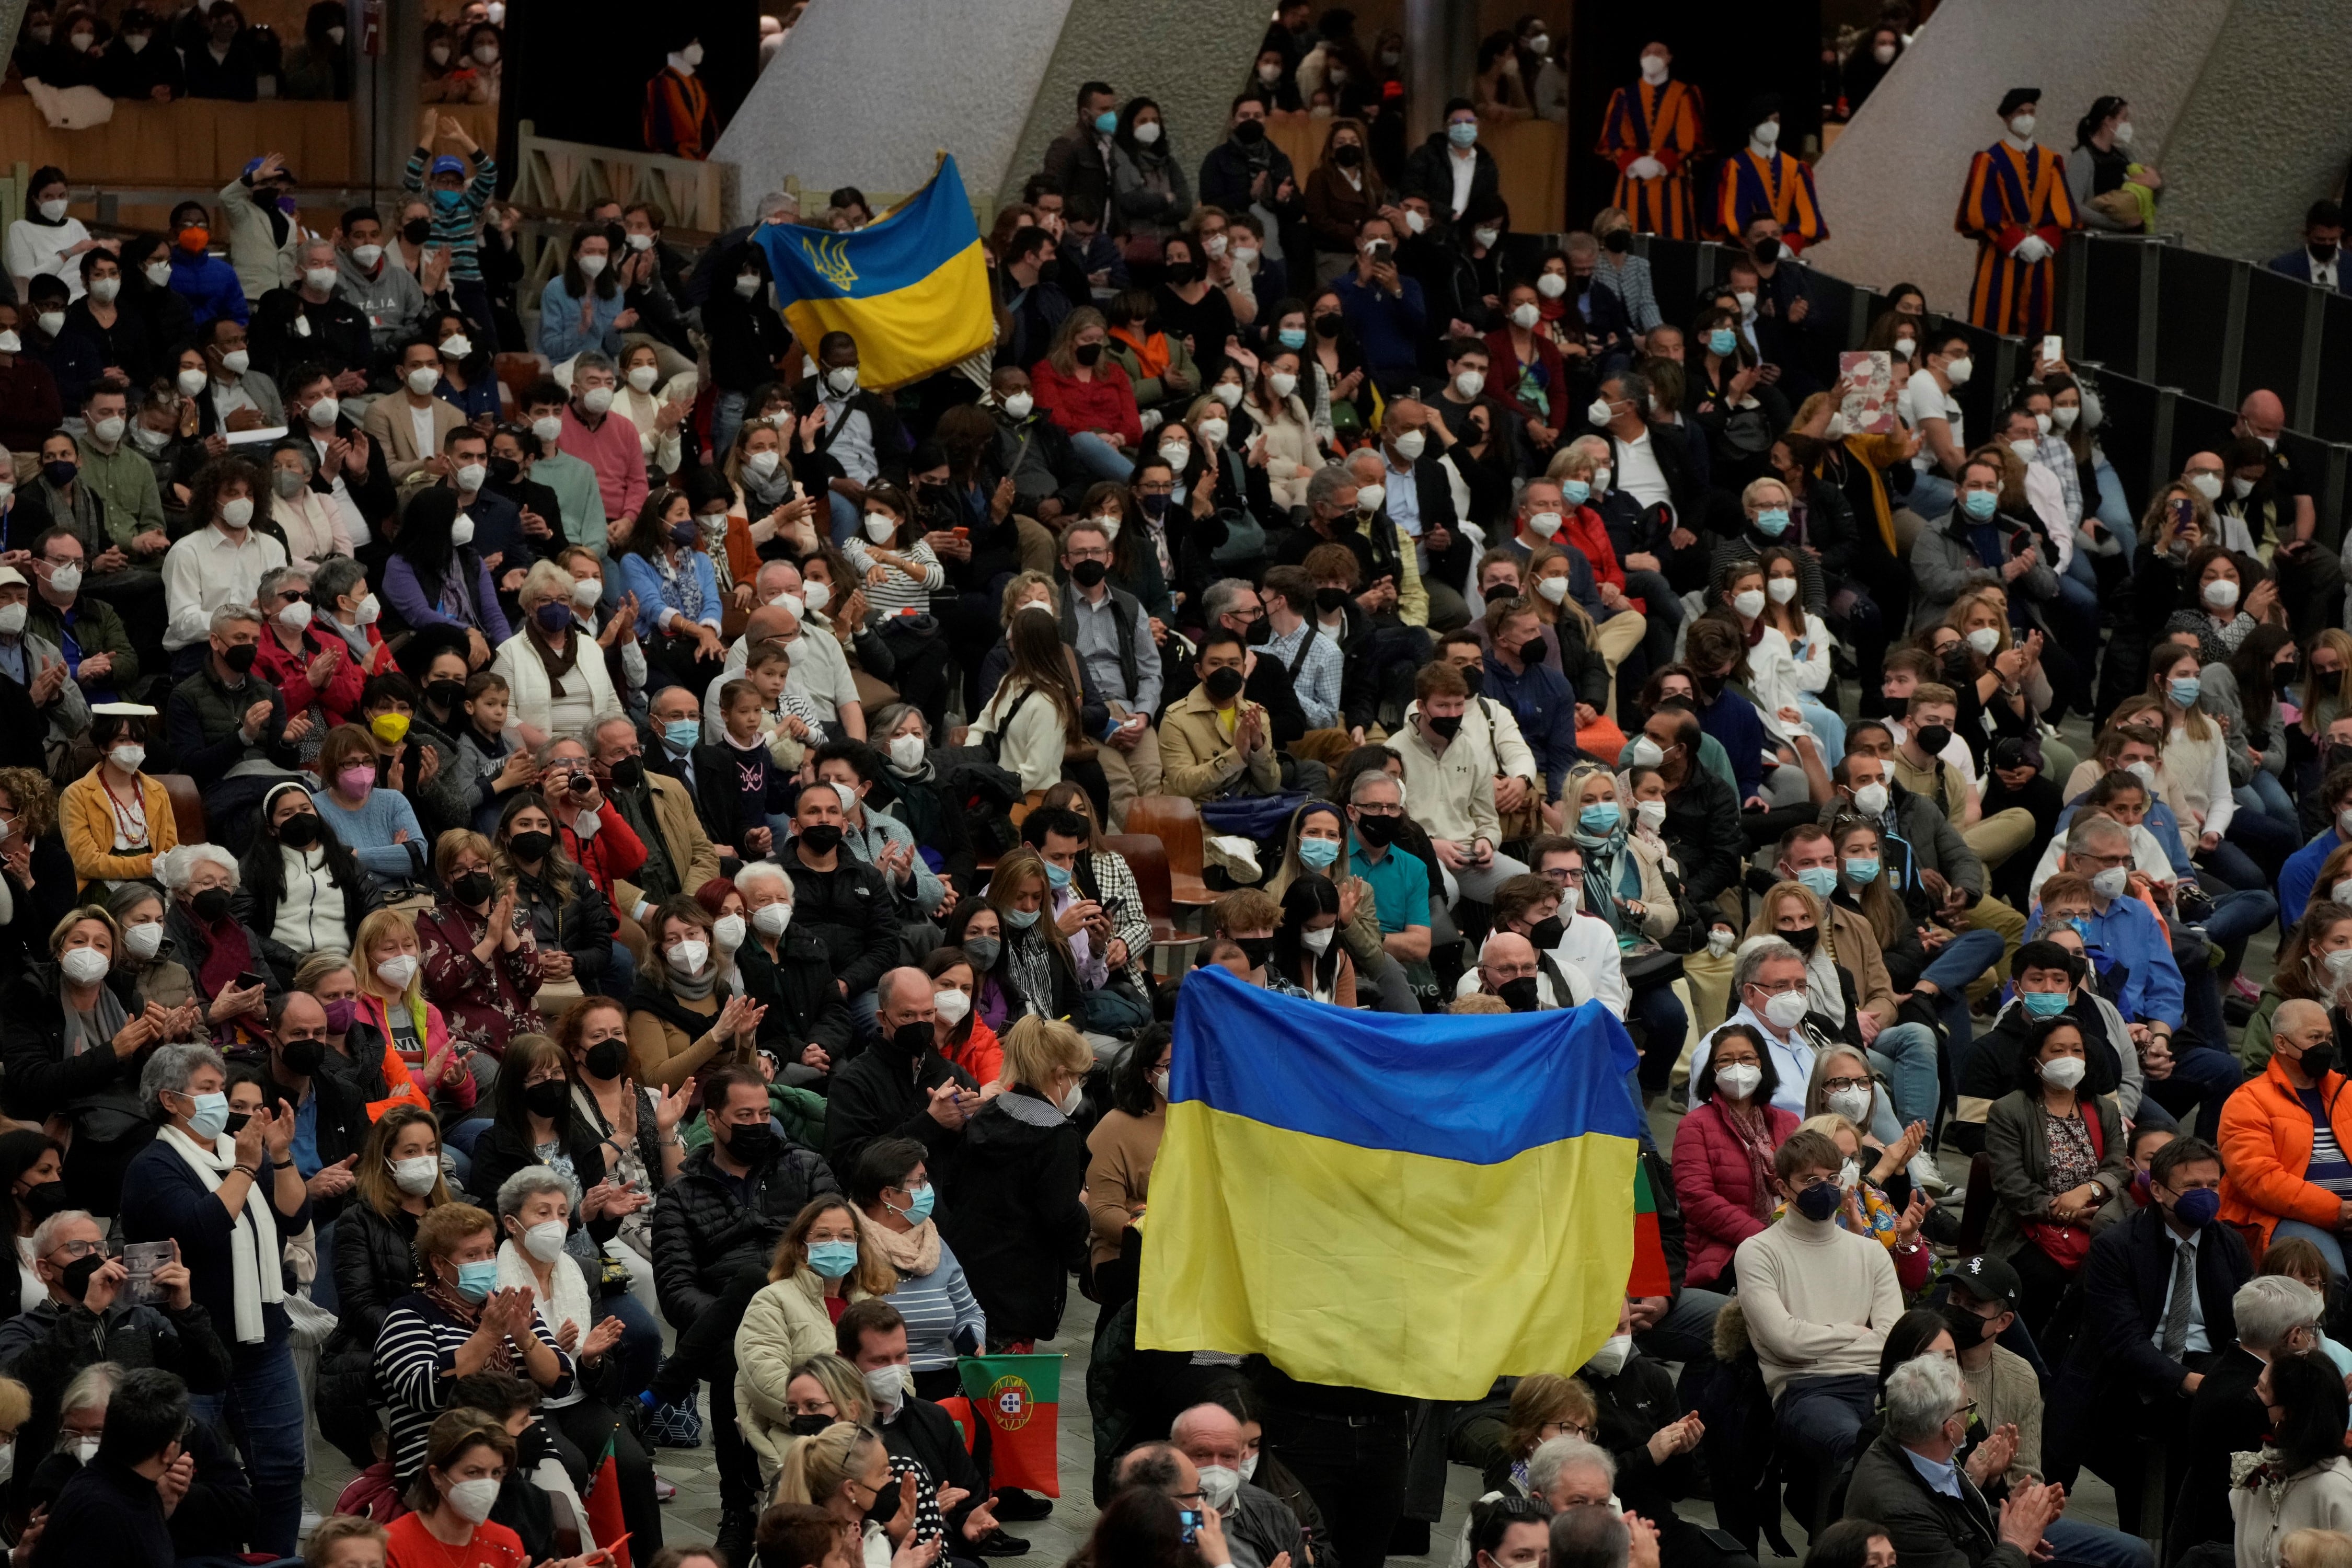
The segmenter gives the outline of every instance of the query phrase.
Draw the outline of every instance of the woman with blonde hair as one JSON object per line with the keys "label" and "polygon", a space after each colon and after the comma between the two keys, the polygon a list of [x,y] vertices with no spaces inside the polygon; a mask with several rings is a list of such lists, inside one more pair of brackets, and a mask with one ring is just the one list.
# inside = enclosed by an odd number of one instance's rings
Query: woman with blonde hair
{"label": "woman with blonde hair", "polygon": [[863,1237],[853,1205],[837,1194],[811,1200],[793,1220],[772,1252],[767,1284],[751,1299],[733,1336],[737,1373],[732,1393],[743,1437],[758,1456],[764,1482],[773,1479],[783,1458],[783,1443],[793,1419],[787,1397],[796,1367],[835,1345],[834,1321],[849,1302],[891,1293],[898,1278],[877,1246]]}
{"label": "woman with blonde hair", "polygon": [[2340,1531],[2313,1528],[2294,1531],[2285,1535],[2279,1543],[2279,1560],[2284,1568],[2352,1568],[2352,1535]]}
{"label": "woman with blonde hair", "polygon": [[1084,1189],[1087,1161],[1085,1139],[1071,1118],[1081,1107],[1084,1082],[1095,1065],[1092,1048],[1072,1025],[1034,1016],[1023,1017],[1003,1034],[1003,1092],[982,1105],[968,1122],[957,1171],[957,1199],[947,1237],[964,1267],[967,1279],[987,1317],[990,1348],[1022,1347],[1054,1337],[1061,1321],[1068,1276],[1087,1256],[1090,1220],[1085,1205],[1070,1199]]}
{"label": "woman with blonde hair", "polygon": [[1286,512],[1306,505],[1306,483],[1316,472],[1321,458],[1307,405],[1297,392],[1302,359],[1298,352],[1279,349],[1264,356],[1248,385],[1247,410],[1258,425],[1263,446],[1259,454],[1273,504]]}
{"label": "woman with blonde hair", "polygon": [[[785,1387],[786,1428],[777,1440],[779,1455],[839,1425],[868,1428],[874,1420],[874,1405],[861,1372],[850,1362],[831,1352],[812,1355],[791,1367]],[[947,1529],[938,1503],[939,1485],[919,1459],[890,1453],[887,1492],[897,1499],[908,1477],[916,1483],[910,1525],[894,1517],[890,1527],[906,1531],[901,1548],[944,1537]],[[781,1461],[771,1487],[770,1503],[793,1503],[783,1495]]]}
{"label": "woman with blonde hair", "polygon": [[524,743],[534,745],[547,738],[580,734],[594,721],[624,712],[602,647],[593,632],[581,622],[581,611],[593,614],[594,601],[582,606],[574,596],[579,588],[571,571],[555,562],[541,560],[532,563],[519,592],[520,613],[514,633],[498,647],[491,668],[509,688],[509,722]]}
{"label": "woman with blonde hair", "polygon": [[1135,450],[1143,439],[1139,411],[1131,382],[1123,369],[1108,355],[1108,325],[1103,313],[1091,306],[1080,306],[1063,320],[1045,357],[1030,369],[1036,407],[1070,437],[1071,448],[1078,459],[1097,479],[1125,482],[1131,475],[1134,462],[1125,454]]}
{"label": "woman with blonde hair", "polygon": [[[892,1467],[879,1435],[868,1426],[843,1420],[789,1444],[783,1452],[772,1495],[775,1503],[813,1505],[825,1510],[844,1533],[858,1535],[863,1568],[893,1568],[893,1544],[884,1527],[871,1517],[877,1505],[893,1489]],[[912,1568],[919,1560],[903,1548],[899,1554],[910,1560],[898,1568]],[[917,1540],[911,1528],[905,1538],[910,1549]]]}
{"label": "woman with blonde hair", "polygon": [[454,1052],[445,1015],[424,997],[422,945],[413,919],[402,910],[385,908],[363,918],[353,943],[358,983],[352,1021],[371,1027],[398,1059],[403,1073],[431,1099],[432,1107],[446,1125],[464,1119],[475,1105],[478,1090],[495,1075],[496,1064],[488,1058],[478,1058],[478,1068]]}
{"label": "woman with blonde hair", "polygon": [[2196,863],[2208,866],[2231,888],[2258,889],[2271,885],[2287,856],[2299,847],[2290,829],[2273,838],[2269,823],[2248,820],[2238,833],[2240,815],[2229,780],[2225,736],[2201,708],[2202,681],[2198,653],[2173,642],[2158,646],[2150,656],[2146,693],[2159,700],[2164,735],[2158,782],[2159,795],[2178,822],[2183,847]]}

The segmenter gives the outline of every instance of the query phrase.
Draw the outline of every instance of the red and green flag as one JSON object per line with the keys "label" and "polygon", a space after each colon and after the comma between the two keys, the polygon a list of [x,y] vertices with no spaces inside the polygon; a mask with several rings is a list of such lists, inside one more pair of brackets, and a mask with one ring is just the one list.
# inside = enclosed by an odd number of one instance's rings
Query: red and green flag
{"label": "red and green flag", "polygon": [[1058,1498],[1057,1424],[1062,1354],[990,1354],[959,1361],[960,1378],[975,1416],[988,1423],[992,1442],[992,1491],[1013,1487]]}
{"label": "red and green flag", "polygon": [[1637,1157],[1634,1165],[1634,1250],[1626,1292],[1630,1297],[1665,1297],[1674,1293],[1663,1247],[1654,1197],[1652,1191],[1646,1163]]}
{"label": "red and green flag", "polygon": [[610,1551],[613,1568],[631,1568],[614,1441],[609,1434],[601,1454],[591,1468],[592,1481],[583,1500],[593,1540]]}

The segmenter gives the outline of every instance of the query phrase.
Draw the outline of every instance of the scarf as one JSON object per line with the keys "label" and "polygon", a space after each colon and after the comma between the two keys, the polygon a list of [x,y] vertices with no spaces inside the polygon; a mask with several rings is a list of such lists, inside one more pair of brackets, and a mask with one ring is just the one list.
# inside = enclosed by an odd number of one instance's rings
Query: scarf
{"label": "scarf", "polygon": [[682,551],[683,565],[673,565],[660,552],[646,557],[654,567],[669,600],[669,607],[676,610],[690,621],[698,621],[704,606],[698,577],[692,568],[692,559],[698,552],[688,547]]}
{"label": "scarf", "polygon": [[1769,1114],[1764,1109],[1753,1106],[1738,1110],[1720,1098],[1710,1097],[1709,1102],[1740,1146],[1748,1160],[1751,1179],[1750,1212],[1760,1220],[1769,1223],[1772,1212],[1773,1150],[1770,1140]]}
{"label": "scarf", "polygon": [[576,624],[566,626],[562,637],[562,652],[551,650],[535,626],[526,638],[548,676],[551,698],[560,700],[567,695],[562,678],[572,673],[576,665],[579,639]]}
{"label": "scarf", "polygon": [[1171,359],[1171,352],[1166,334],[1158,332],[1141,336],[1126,327],[1112,329],[1111,335],[1131,348],[1137,357],[1140,379],[1156,379],[1166,370]]}
{"label": "scarf", "polygon": [[887,1260],[904,1278],[913,1279],[929,1275],[940,1267],[942,1246],[935,1222],[929,1219],[909,1231],[898,1232],[867,1216],[863,1211],[852,1208],[862,1239],[882,1253]]}
{"label": "scarf", "polygon": [[128,1022],[126,1011],[111,989],[101,981],[97,987],[97,997],[84,1027],[85,1016],[75,1011],[64,999],[64,986],[60,978],[59,995],[63,1022],[63,1040],[66,1057],[69,1059],[89,1049],[109,1046]]}
{"label": "scarf", "polygon": [[338,616],[331,616],[324,617],[327,626],[341,638],[350,650],[354,660],[363,668],[367,668],[374,651],[368,638],[368,627],[358,625],[345,626]]}
{"label": "scarf", "polygon": [[761,515],[773,510],[791,499],[795,481],[788,462],[780,462],[769,480],[762,481],[748,468],[741,471],[740,481],[750,509],[755,509]]}
{"label": "scarf", "polygon": [[217,997],[222,989],[232,984],[238,974],[253,968],[252,954],[243,926],[231,915],[210,926],[197,919],[192,910],[187,912],[190,922],[204,932],[210,943],[210,950],[201,966],[198,978],[204,994],[208,999]]}
{"label": "scarf", "polygon": [[576,1324],[583,1339],[594,1324],[588,1291],[577,1264],[567,1255],[559,1255],[551,1268],[551,1290],[541,1290],[530,1260],[511,1238],[502,1241],[497,1253],[498,1289],[525,1289],[531,1292],[540,1313],[552,1333],[559,1335],[566,1321]]}
{"label": "scarf", "polygon": [[[269,1207],[266,1179],[252,1185],[243,1209],[235,1219],[230,1243],[233,1277],[234,1328],[237,1343],[260,1344],[268,1338],[264,1307],[283,1302],[282,1264],[277,1226]],[[207,1150],[175,1127],[165,1125],[157,1141],[173,1150],[198,1176],[208,1192],[215,1192],[223,1177],[236,1166],[235,1142],[225,1135]]]}
{"label": "scarf", "polygon": [[1041,935],[1037,925],[1024,931],[1006,927],[1003,958],[1012,987],[1021,1005],[1021,1016],[1051,1018],[1055,993],[1047,939]]}
{"label": "scarf", "polygon": [[665,982],[676,996],[688,1001],[702,1001],[710,998],[720,976],[715,961],[707,973],[698,978],[681,977],[670,969],[665,955],[662,959]]}
{"label": "scarf", "polygon": [[1620,858],[1624,854],[1628,835],[1627,819],[1621,808],[1619,821],[1609,834],[1598,837],[1576,828],[1570,837],[1586,852],[1581,906],[1583,911],[1606,921],[1613,931],[1622,932],[1622,917],[1615,896]]}

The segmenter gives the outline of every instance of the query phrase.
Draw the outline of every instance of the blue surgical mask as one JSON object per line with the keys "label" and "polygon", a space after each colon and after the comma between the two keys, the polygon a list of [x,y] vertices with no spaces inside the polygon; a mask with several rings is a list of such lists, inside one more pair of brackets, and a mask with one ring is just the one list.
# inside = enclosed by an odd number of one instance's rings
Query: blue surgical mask
{"label": "blue surgical mask", "polygon": [[919,1225],[930,1217],[935,1201],[935,1190],[929,1183],[908,1189],[909,1200],[903,1215],[910,1225]]}
{"label": "blue surgical mask", "polygon": [[2069,918],[2068,923],[2087,945],[2093,941],[2089,920],[2080,915]]}
{"label": "blue surgical mask", "polygon": [[1738,343],[1736,332],[1729,328],[1717,328],[1711,331],[1708,336],[1707,344],[1710,353],[1719,357],[1727,357],[1734,353]]}
{"label": "blue surgical mask", "polygon": [[2201,691],[2201,682],[2199,677],[2193,676],[2170,679],[2168,688],[2168,695],[2174,704],[2184,709],[2193,708],[2199,700]]}
{"label": "blue surgical mask", "polygon": [[1760,510],[1755,521],[1755,528],[1767,538],[1779,538],[1790,525],[1789,512],[1783,508],[1765,508]]}
{"label": "blue surgical mask", "polygon": [[1277,341],[1283,348],[1293,351],[1303,350],[1307,335],[1303,328],[1285,328],[1277,332]]}
{"label": "blue surgical mask", "polygon": [[1445,130],[1448,142],[1455,148],[1467,148],[1475,145],[1478,138],[1478,126],[1475,121],[1450,123]]}
{"label": "blue surgical mask", "polygon": [[1612,801],[1597,803],[1581,808],[1579,815],[1579,825],[1587,834],[1598,836],[1612,833],[1618,826],[1622,817],[1620,807]]}
{"label": "blue surgical mask", "polygon": [[1561,482],[1561,489],[1564,501],[1570,506],[1582,506],[1591,496],[1591,486],[1588,481],[1580,479],[1569,479]]}
{"label": "blue surgical mask", "polygon": [[1795,879],[1799,883],[1820,898],[1827,899],[1836,891],[1838,881],[1836,869],[1829,867],[1809,867],[1797,870]]}
{"label": "blue surgical mask", "polygon": [[2019,996],[2027,1012],[2037,1018],[2052,1016],[2064,1010],[2070,999],[2066,993],[2030,993],[2020,992]]}
{"label": "blue surgical mask", "polygon": [[189,1096],[194,1108],[189,1119],[191,1131],[198,1140],[209,1142],[218,1138],[225,1130],[230,1112],[225,1093],[215,1092]]}
{"label": "blue surgical mask", "polygon": [[1000,911],[1003,920],[1016,929],[1025,930],[1034,926],[1038,919],[1038,911],[1007,909]]}
{"label": "blue surgical mask", "polygon": [[497,1285],[498,1267],[494,1259],[464,1262],[458,1266],[457,1289],[459,1295],[468,1301],[479,1302],[487,1299]]}
{"label": "blue surgical mask", "polygon": [[1999,498],[1996,492],[1986,490],[1974,490],[1964,494],[1959,500],[1962,510],[1968,517],[1979,521],[1990,521],[1998,511]]}
{"label": "blue surgical mask", "polygon": [[857,1246],[852,1241],[828,1240],[809,1243],[807,1247],[808,1260],[812,1268],[818,1275],[828,1279],[844,1278],[855,1268],[857,1260]]}
{"label": "blue surgical mask", "polygon": [[1881,864],[1880,859],[1847,858],[1843,862],[1844,872],[1848,879],[1859,886],[1868,884],[1875,880],[1880,873]]}
{"label": "blue surgical mask", "polygon": [[1114,134],[1118,126],[1118,117],[1114,110],[1106,110],[1096,116],[1093,124],[1098,133],[1106,135]]}
{"label": "blue surgical mask", "polygon": [[1336,863],[1340,847],[1337,840],[1315,838],[1300,838],[1297,847],[1298,858],[1303,866],[1315,870],[1325,870]]}
{"label": "blue surgical mask", "polygon": [[1044,867],[1049,886],[1057,892],[1067,888],[1071,880],[1070,869],[1048,861]]}
{"label": "blue surgical mask", "polygon": [[682,719],[667,722],[664,726],[664,734],[669,745],[675,750],[681,752],[688,752],[699,742],[701,736],[701,725],[699,721]]}

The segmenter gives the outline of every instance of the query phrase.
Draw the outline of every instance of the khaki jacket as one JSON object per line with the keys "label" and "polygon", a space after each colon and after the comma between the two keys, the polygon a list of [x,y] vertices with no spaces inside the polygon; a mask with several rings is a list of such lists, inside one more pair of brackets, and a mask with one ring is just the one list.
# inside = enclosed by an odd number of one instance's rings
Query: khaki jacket
{"label": "khaki jacket", "polygon": [[[806,1266],[787,1279],[766,1285],[751,1300],[735,1334],[737,1373],[734,1394],[739,1424],[746,1441],[759,1457],[763,1484],[772,1484],[782,1458],[791,1416],[785,1400],[791,1368],[812,1356],[835,1351],[835,1332],[822,1295],[822,1279]],[[866,1292],[853,1283],[845,1286],[845,1296],[851,1303],[866,1298]]]}
{"label": "khaki jacket", "polygon": [[415,428],[404,391],[376,398],[362,419],[362,431],[372,439],[384,447],[389,474],[395,484],[404,480],[440,450],[449,430],[466,423],[465,416],[453,405],[436,396],[432,405],[434,450],[427,452],[417,451]]}
{"label": "khaki jacket", "polygon": [[[648,769],[646,775],[651,793],[654,816],[672,864],[679,876],[681,890],[689,895],[721,874],[719,858],[701,824],[692,798],[678,779]],[[645,897],[642,888],[624,879],[614,879],[614,891],[619,908],[632,912]]]}
{"label": "khaki jacket", "polygon": [[1222,730],[1215,707],[1202,686],[1196,686],[1181,701],[1165,710],[1159,728],[1165,791],[1198,801],[1211,800],[1239,786],[1245,777],[1252,792],[1269,795],[1280,790],[1280,770],[1271,741],[1271,721],[1258,704],[1243,702],[1241,708],[1257,712],[1260,725],[1270,741],[1254,758],[1245,761]]}

